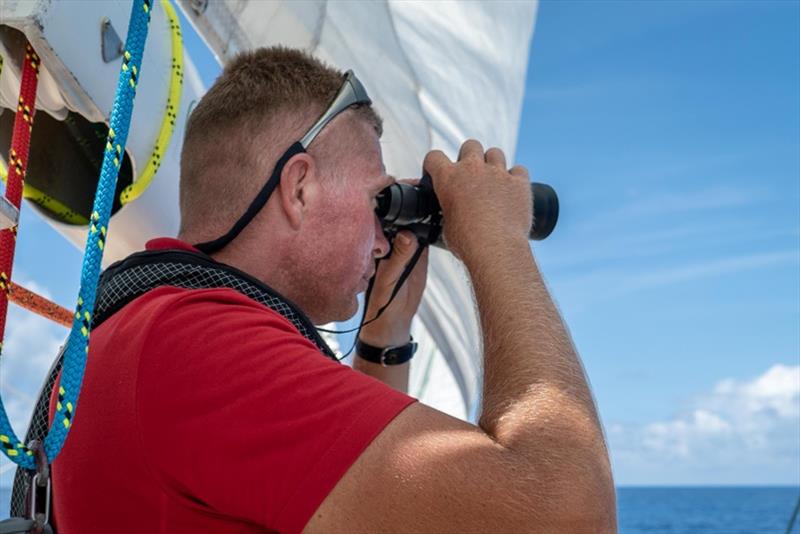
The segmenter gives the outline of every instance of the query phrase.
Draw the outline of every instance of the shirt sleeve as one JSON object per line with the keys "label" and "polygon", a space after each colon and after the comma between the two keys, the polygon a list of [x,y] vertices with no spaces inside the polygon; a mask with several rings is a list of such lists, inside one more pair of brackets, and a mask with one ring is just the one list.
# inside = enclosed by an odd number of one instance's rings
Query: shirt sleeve
{"label": "shirt sleeve", "polygon": [[300,532],[320,504],[361,453],[389,422],[415,399],[389,387],[379,381],[327,358],[283,316],[230,290],[194,290],[176,300],[152,326],[142,352],[137,379],[137,412],[146,455],[170,495],[207,508],[209,512],[231,516],[284,533]]}

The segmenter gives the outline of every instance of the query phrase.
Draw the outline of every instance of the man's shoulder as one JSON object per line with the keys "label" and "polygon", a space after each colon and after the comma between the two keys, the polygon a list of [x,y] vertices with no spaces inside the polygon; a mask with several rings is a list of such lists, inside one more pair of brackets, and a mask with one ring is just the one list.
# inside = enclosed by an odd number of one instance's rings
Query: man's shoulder
{"label": "man's shoulder", "polygon": [[314,344],[302,335],[288,319],[276,311],[229,288],[189,289],[166,286],[151,290],[129,303],[101,324],[93,335],[93,347],[102,352],[117,352],[121,350],[140,362],[159,358],[167,353],[174,362],[196,362],[197,357],[210,358],[219,362],[237,358],[246,362],[265,352],[275,354],[290,353],[323,359],[322,354]]}
{"label": "man's shoulder", "polygon": [[269,327],[300,335],[291,322],[276,311],[230,288],[213,288],[191,289],[169,286],[162,286],[148,292],[132,301],[110,319],[128,323],[132,321],[141,324],[150,323],[150,328],[157,328],[167,323],[173,328],[177,327],[187,330],[192,330],[200,326],[207,328],[216,324],[222,327],[232,328],[232,322],[244,322],[249,326]]}
{"label": "man's shoulder", "polygon": [[[128,350],[137,361],[139,388],[149,384],[157,389],[174,390],[212,382],[224,382],[235,389],[243,388],[248,379],[259,375],[263,379],[287,362],[293,362],[326,366],[334,364],[286,318],[276,311],[230,289],[189,289],[162,287],[149,292],[130,304],[131,310],[123,309],[112,334],[117,342],[129,340]],[[253,388],[260,387],[256,381],[251,384]]]}

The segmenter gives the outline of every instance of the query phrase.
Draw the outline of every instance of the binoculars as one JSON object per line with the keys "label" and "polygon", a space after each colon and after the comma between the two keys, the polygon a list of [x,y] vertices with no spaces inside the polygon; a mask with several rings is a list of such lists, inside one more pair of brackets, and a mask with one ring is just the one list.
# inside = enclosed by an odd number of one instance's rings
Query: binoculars
{"label": "binoculars", "polygon": [[[393,236],[400,230],[408,230],[414,233],[421,244],[430,244],[446,249],[442,239],[443,218],[440,205],[434,191],[430,176],[425,174],[417,186],[400,183],[395,183],[381,191],[378,197],[376,212],[382,224],[384,233],[388,236]],[[539,183],[531,183],[533,214],[529,238],[533,240],[542,240],[549,236],[557,223],[559,211],[558,197],[551,186]]]}

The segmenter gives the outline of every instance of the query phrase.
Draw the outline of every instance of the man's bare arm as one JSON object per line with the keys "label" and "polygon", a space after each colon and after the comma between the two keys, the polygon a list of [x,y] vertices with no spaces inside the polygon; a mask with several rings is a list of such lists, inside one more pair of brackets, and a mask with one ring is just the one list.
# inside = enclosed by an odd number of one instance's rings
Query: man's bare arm
{"label": "man's bare arm", "polygon": [[596,532],[613,530],[615,523],[615,498],[612,477],[602,430],[582,366],[566,329],[540,275],[527,241],[496,250],[490,261],[475,258],[467,261],[478,303],[484,335],[484,352],[485,360],[483,410],[478,425],[497,442],[515,453],[521,464],[530,466],[529,473],[552,492],[552,499],[545,497],[537,505],[544,510],[551,506],[547,515],[577,526],[585,521]]}
{"label": "man's bare arm", "polygon": [[[523,451],[534,434],[555,431],[561,426],[569,433],[589,438],[593,445],[603,445],[602,433],[592,397],[580,362],[569,335],[549,294],[537,267],[527,240],[514,243],[491,244],[491,254],[471,256],[466,262],[472,278],[483,330],[485,363],[483,409],[479,424],[489,434],[510,447]],[[552,411],[558,413],[558,420],[551,419],[547,414]],[[557,406],[550,406],[549,402],[557,402]]]}
{"label": "man's bare arm", "polygon": [[425,159],[447,220],[445,237],[451,250],[465,262],[472,279],[484,336],[485,377],[483,414],[478,428],[419,404],[412,405],[387,426],[339,482],[307,526],[306,532],[453,532],[607,532],[615,530],[614,488],[601,428],[577,354],[536,267],[526,236],[530,220],[530,191],[526,172],[519,168],[506,172],[502,152],[489,150],[485,156],[477,141],[464,144],[457,164],[442,161],[438,155]]}
{"label": "man's bare arm", "polygon": [[408,392],[408,388],[410,369],[410,361],[397,365],[385,366],[362,359],[356,355],[353,364],[353,368],[363,373],[380,380],[389,386],[399,391],[406,393]]}

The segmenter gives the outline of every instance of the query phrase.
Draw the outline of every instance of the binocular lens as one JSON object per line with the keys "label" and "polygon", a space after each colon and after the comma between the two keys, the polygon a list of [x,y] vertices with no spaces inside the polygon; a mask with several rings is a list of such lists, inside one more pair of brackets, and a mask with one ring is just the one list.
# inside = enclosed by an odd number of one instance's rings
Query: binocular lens
{"label": "binocular lens", "polygon": [[531,183],[531,187],[533,202],[533,219],[529,237],[533,240],[542,240],[546,238],[551,234],[555,227],[558,219],[559,211],[559,203],[557,195],[555,191],[550,185],[539,183]]}

